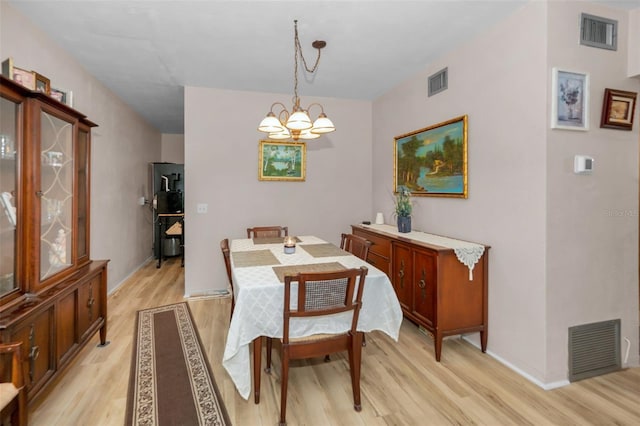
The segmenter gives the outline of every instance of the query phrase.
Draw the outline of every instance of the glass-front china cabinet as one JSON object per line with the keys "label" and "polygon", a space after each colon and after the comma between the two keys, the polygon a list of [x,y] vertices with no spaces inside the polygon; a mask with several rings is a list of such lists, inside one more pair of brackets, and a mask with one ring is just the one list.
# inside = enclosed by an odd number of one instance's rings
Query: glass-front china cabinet
{"label": "glass-front china cabinet", "polygon": [[91,128],[96,126],[82,114],[42,93],[29,90],[4,77],[0,79],[0,342],[22,341],[24,358],[23,364],[29,400],[35,398],[63,367],[68,364],[93,335],[99,331],[102,346],[106,344],[107,301],[106,296],[107,260],[90,261],[90,156]]}

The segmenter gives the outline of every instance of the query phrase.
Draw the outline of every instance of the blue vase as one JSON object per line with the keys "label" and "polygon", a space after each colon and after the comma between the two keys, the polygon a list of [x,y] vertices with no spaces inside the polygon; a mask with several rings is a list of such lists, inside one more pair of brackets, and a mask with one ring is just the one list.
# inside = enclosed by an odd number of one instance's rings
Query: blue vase
{"label": "blue vase", "polygon": [[406,233],[411,232],[411,217],[409,216],[398,216],[397,219],[398,232],[402,233]]}

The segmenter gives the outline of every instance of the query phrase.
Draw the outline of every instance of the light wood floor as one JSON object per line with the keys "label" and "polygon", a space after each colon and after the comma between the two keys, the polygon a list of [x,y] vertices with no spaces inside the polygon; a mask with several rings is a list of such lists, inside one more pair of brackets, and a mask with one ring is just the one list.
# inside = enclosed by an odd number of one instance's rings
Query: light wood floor
{"label": "light wood floor", "polygon": [[[333,356],[329,364],[318,360],[295,365],[290,372],[287,420],[289,425],[510,425],[640,425],[640,367],[581,381],[560,389],[544,391],[460,338],[445,339],[441,363],[435,363],[432,341],[405,319],[397,344],[379,331],[368,334],[363,354],[362,377],[362,412],[353,411],[347,359],[343,356]],[[109,298],[108,333],[109,346],[98,349],[96,336],[60,378],[48,388],[45,394],[30,406],[30,424],[35,425],[121,425],[124,419],[132,346],[135,312],[139,309],[182,301],[184,292],[184,275],[178,259],[170,259],[158,270],[152,261],[135,274]],[[263,373],[261,404],[255,405],[252,400],[246,401],[239,396],[221,364],[228,323],[230,303],[228,298],[188,300],[224,401],[234,425],[276,425],[279,413],[279,358],[274,352],[274,372],[269,376]]]}

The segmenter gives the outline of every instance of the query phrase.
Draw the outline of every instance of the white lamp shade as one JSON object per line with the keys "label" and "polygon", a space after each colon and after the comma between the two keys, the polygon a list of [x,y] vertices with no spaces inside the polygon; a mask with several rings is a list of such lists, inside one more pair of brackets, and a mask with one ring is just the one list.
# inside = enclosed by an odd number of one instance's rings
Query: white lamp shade
{"label": "white lamp shade", "polygon": [[284,128],[280,122],[275,116],[272,112],[269,112],[265,118],[261,122],[258,128],[259,131],[268,133],[279,132],[283,130]]}
{"label": "white lamp shade", "polygon": [[274,139],[278,140],[287,139],[291,137],[289,130],[285,128],[282,128],[281,130],[277,132],[273,132],[268,134],[269,139]]}
{"label": "white lamp shade", "polygon": [[289,118],[286,123],[286,127],[292,130],[303,130],[310,129],[312,126],[311,120],[306,112],[302,110],[300,110],[293,113]]}
{"label": "white lamp shade", "polygon": [[300,139],[308,140],[320,138],[320,134],[314,133],[312,133],[309,129],[301,131],[301,132],[299,136]]}
{"label": "white lamp shade", "polygon": [[329,118],[327,118],[325,114],[321,114],[315,121],[312,128],[311,127],[311,132],[315,134],[320,134],[327,133],[335,131],[335,127]]}

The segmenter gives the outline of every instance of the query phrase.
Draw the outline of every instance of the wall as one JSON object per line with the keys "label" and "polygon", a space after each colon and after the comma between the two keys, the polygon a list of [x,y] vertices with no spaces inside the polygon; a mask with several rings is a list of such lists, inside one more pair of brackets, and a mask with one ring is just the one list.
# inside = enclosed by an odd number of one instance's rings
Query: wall
{"label": "wall", "polygon": [[[590,127],[588,132],[549,129],[547,133],[547,264],[547,380],[552,381],[567,377],[568,330],[570,326],[618,318],[622,318],[622,336],[632,340],[630,364],[638,365],[638,148],[640,123],[637,108],[633,132],[599,128],[605,87],[640,92],[640,80],[627,78],[626,59],[628,41],[638,49],[637,40],[628,39],[628,12],[594,4],[577,2],[553,2],[549,4],[548,31],[554,37],[548,41],[548,66],[589,73],[590,81]],[[617,20],[619,26],[618,51],[611,51],[578,45],[579,17],[582,12]],[[596,160],[593,175],[577,175],[573,173],[573,159],[576,154],[590,155]],[[623,340],[623,354],[626,346]]]}
{"label": "wall", "polygon": [[33,69],[50,79],[53,85],[73,91],[74,107],[88,116],[88,118],[100,126],[92,131],[91,222],[91,257],[95,259],[111,259],[108,268],[108,285],[110,292],[151,255],[151,217],[149,209],[137,205],[137,199],[146,194],[148,163],[160,160],[160,134],[145,122],[109,90],[90,75],[68,54],[49,39],[28,20],[3,0],[0,7],[0,58],[13,57],[16,65],[22,68]]}
{"label": "wall", "polygon": [[[469,115],[469,199],[415,198],[414,220],[415,228],[491,245],[489,279],[489,352],[543,387],[553,387],[567,382],[567,329],[571,325],[622,317],[622,335],[631,341],[629,365],[638,365],[638,123],[632,132],[598,129],[604,86],[639,92],[638,80],[626,78],[627,28],[629,12],[581,2],[532,2],[485,34],[430,65],[427,69],[376,100],[373,107],[373,198],[374,210],[384,212],[388,222],[392,220],[393,140],[395,136],[465,114]],[[558,66],[591,73],[591,129],[587,132],[549,130],[551,67]],[[621,34],[618,53],[579,46],[577,36],[581,11],[619,20]],[[449,89],[431,98],[426,97],[426,77],[447,66],[449,70]],[[596,170],[590,177],[572,174],[573,155],[586,154],[596,157]],[[477,344],[477,336],[471,335],[467,337]]]}
{"label": "wall", "polygon": [[640,8],[638,8],[629,12],[629,33],[627,46],[628,56],[628,76],[640,77],[640,50],[639,46],[640,42]]}
{"label": "wall", "polygon": [[[306,182],[258,181],[258,143],[265,136],[255,129],[274,101],[279,100],[287,103],[292,94],[274,94],[185,87],[185,181],[186,293],[191,295],[225,290],[228,284],[219,243],[223,238],[245,238],[247,227],[265,225],[288,225],[290,235],[315,235],[339,245],[341,232],[351,231],[348,225],[372,218],[371,201],[371,106],[369,102],[306,97],[302,88],[302,106],[319,101],[328,115],[333,121],[337,130],[316,140],[307,142]],[[196,214],[197,203],[208,203],[208,214]]]}
{"label": "wall", "polygon": [[161,139],[161,162],[170,162],[178,164],[184,164],[185,153],[184,152],[184,135],[174,134],[162,134]]}

